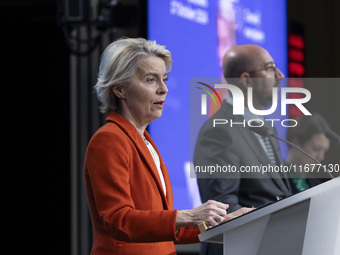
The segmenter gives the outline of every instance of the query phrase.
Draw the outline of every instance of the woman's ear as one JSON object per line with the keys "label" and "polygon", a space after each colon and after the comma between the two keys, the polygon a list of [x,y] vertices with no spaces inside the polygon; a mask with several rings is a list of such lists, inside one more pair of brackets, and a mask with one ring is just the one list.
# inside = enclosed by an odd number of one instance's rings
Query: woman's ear
{"label": "woman's ear", "polygon": [[117,85],[113,85],[111,89],[113,93],[117,98],[121,99],[125,99],[125,90],[124,90],[122,85],[118,84]]}

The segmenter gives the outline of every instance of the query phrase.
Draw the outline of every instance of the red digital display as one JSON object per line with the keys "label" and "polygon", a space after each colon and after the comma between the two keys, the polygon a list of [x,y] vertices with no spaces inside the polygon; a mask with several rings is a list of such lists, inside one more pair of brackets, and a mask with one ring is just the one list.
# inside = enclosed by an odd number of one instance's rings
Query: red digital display
{"label": "red digital display", "polygon": [[[304,38],[301,34],[291,33],[288,37],[288,73],[290,78],[296,77],[297,79],[289,79],[289,87],[304,87],[304,83],[303,80],[298,79],[298,77],[305,77],[305,42]],[[294,105],[289,105],[289,116],[293,118],[297,117],[302,114],[300,110]],[[293,99],[301,97],[301,94],[295,93],[291,93],[289,97]]]}
{"label": "red digital display", "polygon": [[305,46],[304,38],[300,35],[294,34],[290,34],[288,38],[288,42],[289,46],[297,49],[303,50]]}
{"label": "red digital display", "polygon": [[303,64],[295,62],[289,62],[288,67],[289,73],[291,76],[298,77],[303,77],[305,74],[305,68]]}

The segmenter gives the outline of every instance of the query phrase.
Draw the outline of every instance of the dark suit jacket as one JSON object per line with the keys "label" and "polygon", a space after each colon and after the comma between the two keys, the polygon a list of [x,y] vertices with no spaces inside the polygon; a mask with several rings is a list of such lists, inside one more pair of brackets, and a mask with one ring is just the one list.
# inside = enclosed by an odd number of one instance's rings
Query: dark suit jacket
{"label": "dark suit jacket", "polygon": [[[194,165],[197,166],[228,166],[235,166],[237,170],[242,166],[268,166],[270,161],[266,153],[263,149],[256,136],[248,128],[240,124],[236,124],[230,127],[230,118],[235,122],[240,123],[244,120],[242,115],[233,115],[231,105],[224,101],[221,108],[204,124],[200,131],[196,145],[194,156]],[[288,179],[279,173],[235,173],[224,173],[216,175],[197,173],[198,177],[198,183],[202,202],[212,199],[230,204],[229,212],[236,210],[242,207],[260,206],[269,202],[276,201],[277,197],[282,198],[292,195]],[[278,164],[282,164],[278,143],[273,137],[271,140]],[[213,127],[213,119],[227,119],[229,123],[224,125],[217,125]]]}
{"label": "dark suit jacket", "polygon": [[[199,134],[195,149],[194,158],[194,165],[199,167],[206,166],[235,166],[237,170],[242,166],[252,166],[269,165],[270,161],[257,138],[248,128],[240,124],[236,124],[230,127],[230,119],[241,124],[244,120],[242,116],[232,115],[232,106],[224,101],[221,108],[202,127]],[[212,199],[229,204],[228,212],[234,211],[242,207],[257,207],[272,201],[276,201],[277,197],[282,198],[289,196],[292,194],[288,179],[279,173],[239,173],[235,172],[218,174],[196,173],[198,178],[197,180],[202,202]],[[214,244],[202,244],[201,254],[223,254],[222,245]],[[271,138],[271,142],[275,153],[278,164],[282,164],[278,143],[275,139]],[[227,125],[217,125],[213,127],[213,119],[228,119]]]}
{"label": "dark suit jacket", "polygon": [[134,254],[176,254],[174,243],[198,242],[199,227],[182,227],[176,234],[175,230],[177,210],[173,210],[173,198],[169,175],[165,165],[158,151],[149,134],[145,131],[144,135],[155,149],[159,156],[167,192],[165,197],[157,168],[146,145],[134,126],[127,120],[118,114],[111,112],[106,120],[108,123],[99,129],[90,140],[86,154],[84,170],[85,185],[94,233],[93,255]]}

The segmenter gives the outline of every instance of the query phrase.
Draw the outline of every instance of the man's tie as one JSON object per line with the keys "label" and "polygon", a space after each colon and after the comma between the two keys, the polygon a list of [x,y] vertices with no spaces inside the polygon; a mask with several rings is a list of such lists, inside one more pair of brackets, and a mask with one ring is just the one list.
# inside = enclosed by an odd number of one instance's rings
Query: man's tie
{"label": "man's tie", "polygon": [[271,143],[269,137],[265,136],[267,137],[262,137],[262,139],[265,145],[267,152],[267,154],[270,160],[271,164],[275,166],[276,165],[277,165],[274,151]]}

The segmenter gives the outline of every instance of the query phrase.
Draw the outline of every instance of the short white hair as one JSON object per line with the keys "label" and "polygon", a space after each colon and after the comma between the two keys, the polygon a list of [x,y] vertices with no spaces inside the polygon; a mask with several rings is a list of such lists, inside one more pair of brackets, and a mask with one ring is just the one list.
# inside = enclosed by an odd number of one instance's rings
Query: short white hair
{"label": "short white hair", "polygon": [[164,47],[156,43],[156,41],[149,41],[143,38],[121,38],[108,45],[101,57],[97,82],[94,88],[101,105],[99,110],[103,113],[110,111],[115,111],[117,108],[117,99],[112,90],[113,85],[118,85],[125,86],[129,84],[133,75],[135,74],[139,66],[140,60],[152,55],[156,56],[164,60],[167,70],[170,71],[172,64],[171,52]]}

